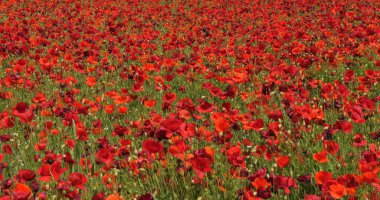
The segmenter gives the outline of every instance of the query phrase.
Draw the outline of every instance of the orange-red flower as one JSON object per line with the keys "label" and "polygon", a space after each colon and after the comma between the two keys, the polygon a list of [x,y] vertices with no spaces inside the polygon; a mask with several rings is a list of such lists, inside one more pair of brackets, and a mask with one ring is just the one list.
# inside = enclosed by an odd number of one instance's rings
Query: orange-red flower
{"label": "orange-red flower", "polygon": [[13,188],[12,195],[12,199],[17,199],[19,200],[26,199],[24,200],[29,199],[32,195],[32,191],[30,187],[28,185],[20,183],[17,183],[15,187]]}
{"label": "orange-red flower", "polygon": [[342,198],[343,197],[347,194],[347,191],[345,186],[341,184],[334,184],[329,186],[330,192],[330,194],[333,198],[338,199]]}
{"label": "orange-red flower", "polygon": [[332,179],[332,174],[333,173],[324,171],[320,171],[316,173],[315,176],[316,182],[318,185],[322,185],[331,179]]}
{"label": "orange-red flower", "polygon": [[322,151],[313,154],[313,159],[319,163],[324,163],[329,162],[329,159],[327,158],[328,152],[326,150],[322,150]]}
{"label": "orange-red flower", "polygon": [[280,156],[276,158],[276,162],[279,167],[282,168],[286,167],[289,163],[290,161],[290,157],[288,156]]}
{"label": "orange-red flower", "polygon": [[262,189],[266,190],[265,189],[268,187],[272,185],[266,180],[268,179],[265,178],[256,178],[252,184],[256,189],[257,190]]}

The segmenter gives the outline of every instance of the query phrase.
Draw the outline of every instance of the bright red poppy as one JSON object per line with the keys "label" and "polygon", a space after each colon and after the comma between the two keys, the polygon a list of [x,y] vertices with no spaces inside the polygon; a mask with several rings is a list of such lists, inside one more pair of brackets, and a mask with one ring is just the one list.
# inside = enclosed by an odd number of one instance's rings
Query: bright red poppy
{"label": "bright red poppy", "polygon": [[319,185],[322,185],[327,182],[331,179],[332,179],[332,174],[333,173],[324,171],[320,171],[316,173],[315,174],[316,183]]}
{"label": "bright red poppy", "polygon": [[282,168],[286,167],[289,163],[290,161],[290,157],[288,156],[280,156],[276,158],[276,162],[279,167]]}

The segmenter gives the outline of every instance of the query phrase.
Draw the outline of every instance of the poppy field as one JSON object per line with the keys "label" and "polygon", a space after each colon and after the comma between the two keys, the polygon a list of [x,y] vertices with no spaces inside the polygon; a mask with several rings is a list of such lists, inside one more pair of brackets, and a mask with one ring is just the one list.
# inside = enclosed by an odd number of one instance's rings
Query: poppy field
{"label": "poppy field", "polygon": [[359,199],[378,200],[380,196],[380,0],[298,0],[286,1],[250,0],[241,1],[215,0],[198,1],[158,0],[139,1],[105,0],[84,1],[64,0],[8,0],[0,3],[0,200],[63,199],[124,200],[133,199],[142,200],[165,199],[210,200],[219,199],[236,200],[282,199],[307,200]]}

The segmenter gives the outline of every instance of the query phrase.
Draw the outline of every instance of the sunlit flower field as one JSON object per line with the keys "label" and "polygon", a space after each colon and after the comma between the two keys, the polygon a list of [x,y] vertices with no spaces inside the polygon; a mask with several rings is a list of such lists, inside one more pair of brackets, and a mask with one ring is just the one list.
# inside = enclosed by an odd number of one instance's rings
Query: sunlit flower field
{"label": "sunlit flower field", "polygon": [[0,200],[66,199],[119,200],[169,200],[215,200],[219,199],[234,200],[285,199],[326,200],[341,199],[358,200],[380,200],[380,0],[374,0],[252,0],[207,0],[203,1],[155,0],[142,1],[102,0],[5,0],[0,3]]}

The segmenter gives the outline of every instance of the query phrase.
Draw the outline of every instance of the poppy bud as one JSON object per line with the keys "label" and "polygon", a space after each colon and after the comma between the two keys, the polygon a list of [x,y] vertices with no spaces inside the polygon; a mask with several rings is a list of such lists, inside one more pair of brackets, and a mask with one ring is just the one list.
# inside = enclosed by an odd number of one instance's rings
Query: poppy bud
{"label": "poppy bud", "polygon": [[34,181],[30,183],[31,188],[33,192],[38,192],[40,188],[40,186],[38,182],[36,181]]}
{"label": "poppy bud", "polygon": [[13,181],[9,179],[5,180],[4,180],[2,184],[2,187],[5,191],[5,189],[9,189],[13,184]]}

